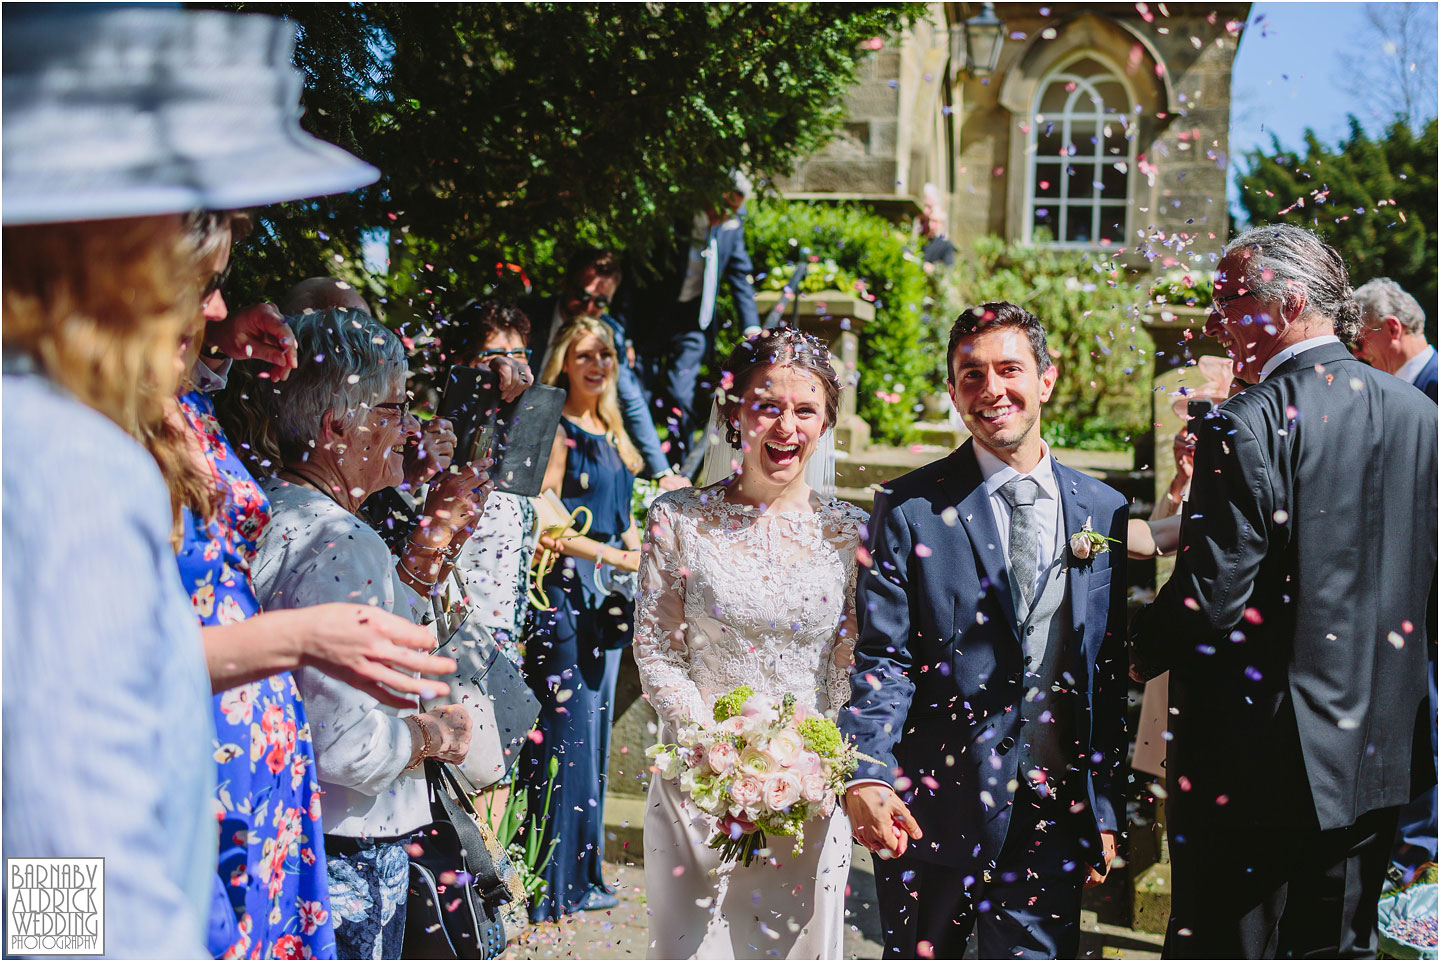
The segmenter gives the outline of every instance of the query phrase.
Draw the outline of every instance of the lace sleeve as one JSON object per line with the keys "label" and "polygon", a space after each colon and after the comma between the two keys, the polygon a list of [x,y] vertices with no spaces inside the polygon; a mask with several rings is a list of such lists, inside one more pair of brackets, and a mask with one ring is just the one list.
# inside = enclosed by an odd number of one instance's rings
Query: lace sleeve
{"label": "lace sleeve", "polygon": [[850,700],[851,688],[849,678],[858,628],[855,599],[857,573],[856,554],[862,540],[862,530],[869,517],[861,510],[847,504],[842,507],[839,536],[837,542],[839,549],[846,554],[846,576],[844,613],[834,644],[826,663],[826,690],[829,706],[828,714],[834,720]]}
{"label": "lace sleeve", "polygon": [[638,576],[634,646],[634,653],[642,688],[657,713],[673,732],[680,725],[706,716],[706,708],[698,687],[691,678],[686,656],[685,583],[678,566],[678,542],[673,511],[666,498],[653,503],[649,516]]}

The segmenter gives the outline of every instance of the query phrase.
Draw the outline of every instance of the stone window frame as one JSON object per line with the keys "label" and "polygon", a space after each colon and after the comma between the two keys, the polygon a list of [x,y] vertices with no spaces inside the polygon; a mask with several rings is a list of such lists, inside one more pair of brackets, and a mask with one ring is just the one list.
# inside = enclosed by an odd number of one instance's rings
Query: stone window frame
{"label": "stone window frame", "polygon": [[[1033,243],[1034,222],[1033,213],[1047,198],[1036,198],[1038,168],[1043,162],[1060,166],[1060,195],[1053,199],[1062,212],[1066,205],[1060,200],[1065,195],[1069,176],[1065,169],[1068,162],[1061,158],[1041,158],[1037,152],[1043,117],[1044,122],[1065,124],[1073,118],[1096,123],[1097,133],[1102,139],[1091,156],[1109,158],[1113,156],[1103,154],[1103,136],[1100,124],[1107,118],[1125,125],[1126,154],[1109,162],[1124,162],[1125,195],[1120,201],[1103,202],[1092,193],[1092,205],[1071,205],[1070,210],[1084,209],[1089,211],[1092,225],[1104,216],[1099,212],[1107,207],[1122,207],[1120,237],[1105,242],[1095,233],[1090,241],[1066,241],[1062,222],[1057,218],[1057,237],[1046,246],[1059,249],[1108,250],[1123,246],[1129,235],[1136,180],[1136,141],[1139,125],[1134,108],[1138,101],[1132,85],[1121,70],[1103,54],[1093,50],[1076,49],[1058,62],[1035,84],[1032,102],[1026,120],[1024,203],[1020,237],[1026,243]],[[1055,114],[1040,114],[1041,100],[1054,84],[1067,76],[1082,87],[1076,92],[1083,101],[1085,89],[1112,81],[1120,87],[1126,99],[1122,109],[1109,113],[1092,109],[1073,112],[1068,110]],[[1093,61],[1103,71],[1086,78],[1071,72],[1072,68],[1084,61]],[[1097,176],[1103,164],[1096,163]]]}
{"label": "stone window frame", "polygon": [[[1149,153],[1164,126],[1179,112],[1179,98],[1170,75],[1152,39],[1140,29],[1106,13],[1083,11],[1046,23],[1042,30],[1035,30],[1018,50],[1007,51],[997,105],[1011,115],[1007,170],[1018,175],[1006,176],[1004,232],[1007,241],[1023,244],[1030,235],[1029,208],[1031,161],[1029,136],[1021,133],[1020,125],[1029,125],[1040,83],[1062,65],[1089,55],[1120,75],[1130,97],[1137,130],[1131,144],[1135,157]],[[1141,208],[1155,209],[1157,189],[1146,179],[1137,179],[1134,164],[1130,170],[1130,196],[1126,220],[1127,228],[1142,221]],[[1128,245],[1073,245],[1071,249],[1114,250]],[[1117,64],[1126,64],[1125,70],[1115,70]]]}

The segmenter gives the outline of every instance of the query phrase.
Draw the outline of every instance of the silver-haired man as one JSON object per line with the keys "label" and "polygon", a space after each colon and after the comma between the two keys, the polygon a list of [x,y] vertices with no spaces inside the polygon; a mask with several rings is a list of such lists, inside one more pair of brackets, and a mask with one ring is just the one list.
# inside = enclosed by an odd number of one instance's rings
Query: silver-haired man
{"label": "silver-haired man", "polygon": [[1425,314],[1417,300],[1392,279],[1384,277],[1369,281],[1354,292],[1362,311],[1362,331],[1354,352],[1357,357],[1416,386],[1433,401],[1437,401],[1437,358],[1435,348],[1427,343],[1424,330]]}

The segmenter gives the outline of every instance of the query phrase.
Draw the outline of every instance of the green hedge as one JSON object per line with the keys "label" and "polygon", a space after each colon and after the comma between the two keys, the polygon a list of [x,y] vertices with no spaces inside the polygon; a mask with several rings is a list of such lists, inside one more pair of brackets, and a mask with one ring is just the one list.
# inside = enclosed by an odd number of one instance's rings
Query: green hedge
{"label": "green hedge", "polygon": [[[910,247],[910,237],[879,216],[857,207],[768,200],[753,202],[746,223],[746,242],[755,266],[756,290],[778,290],[791,275],[800,247],[808,248],[816,260],[806,287],[839,287],[873,298],[877,316],[864,330],[860,345],[858,414],[869,424],[876,442],[899,444],[908,440],[918,415],[920,397],[936,388],[929,377],[931,366],[923,348],[927,336],[922,314],[928,284],[918,256]],[[717,355],[723,358],[739,333],[729,330]]]}

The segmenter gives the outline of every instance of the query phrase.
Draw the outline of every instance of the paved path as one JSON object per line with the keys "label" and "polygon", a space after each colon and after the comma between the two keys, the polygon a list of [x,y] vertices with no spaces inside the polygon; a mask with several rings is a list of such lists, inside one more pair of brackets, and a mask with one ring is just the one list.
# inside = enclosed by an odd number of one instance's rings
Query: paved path
{"label": "paved path", "polygon": [[[506,955],[515,959],[642,959],[646,957],[647,904],[643,866],[632,864],[620,865],[607,862],[606,873],[616,887],[622,902],[617,909],[569,915],[564,921],[530,928]],[[879,919],[875,907],[874,881],[867,852],[856,847],[847,902],[847,930],[844,949],[846,959],[880,959],[881,948]],[[1083,912],[1081,959],[1160,959],[1160,937],[1096,922],[1093,912]],[[966,959],[978,958],[973,939]],[[766,957],[757,952],[755,958]]]}

